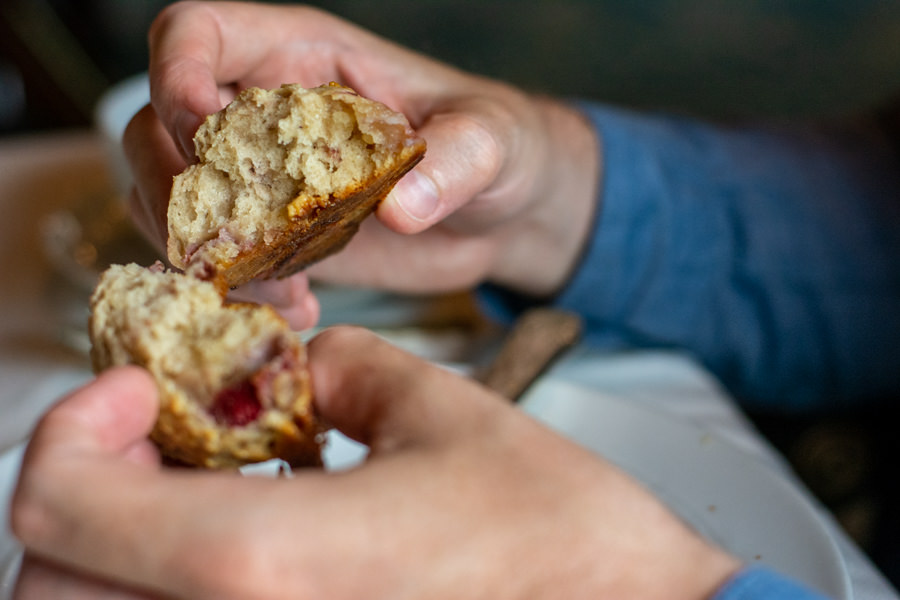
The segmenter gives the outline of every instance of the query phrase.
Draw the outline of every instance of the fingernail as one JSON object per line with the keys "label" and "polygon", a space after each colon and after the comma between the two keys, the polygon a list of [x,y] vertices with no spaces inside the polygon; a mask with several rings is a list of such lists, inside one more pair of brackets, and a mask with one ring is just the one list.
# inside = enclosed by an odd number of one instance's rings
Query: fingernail
{"label": "fingernail", "polygon": [[432,218],[438,207],[439,200],[437,187],[431,178],[416,171],[412,171],[400,180],[393,190],[392,194],[397,205],[411,218],[418,221],[428,221]]}

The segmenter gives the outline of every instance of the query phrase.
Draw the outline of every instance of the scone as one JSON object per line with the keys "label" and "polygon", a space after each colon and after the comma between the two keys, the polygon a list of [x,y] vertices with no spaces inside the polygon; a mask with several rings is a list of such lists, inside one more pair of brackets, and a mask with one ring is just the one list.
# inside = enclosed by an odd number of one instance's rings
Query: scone
{"label": "scone", "polygon": [[104,272],[91,298],[90,338],[92,343],[91,358],[96,372],[118,365],[135,364],[146,368],[154,376],[160,395],[160,412],[151,436],[166,456],[179,462],[211,468],[228,468],[279,457],[294,465],[320,465],[321,429],[314,414],[304,344],[271,307],[247,304],[225,304],[214,284],[168,270],[159,265],[149,268],[134,265],[114,265]]}
{"label": "scone", "polygon": [[199,161],[174,178],[168,211],[168,257],[173,266],[217,283],[221,289],[233,288],[252,279],[287,276],[342,248],[395,183],[423,157],[426,144],[412,129],[406,117],[377,102],[361,97],[349,88],[333,84],[308,89],[289,84],[273,90],[245,89],[223,110],[206,118],[193,139]]}

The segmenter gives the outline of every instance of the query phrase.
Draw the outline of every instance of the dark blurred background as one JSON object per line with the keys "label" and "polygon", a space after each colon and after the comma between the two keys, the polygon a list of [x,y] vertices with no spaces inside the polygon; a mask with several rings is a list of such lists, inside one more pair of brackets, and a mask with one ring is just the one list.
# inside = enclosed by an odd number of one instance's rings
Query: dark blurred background
{"label": "dark blurred background", "polygon": [[[710,116],[828,114],[850,111],[869,105],[900,87],[900,2],[877,0],[523,0],[321,0],[315,3],[391,38],[470,70],[500,77],[526,87],[567,95],[583,95],[619,103],[683,110]],[[146,68],[146,29],[157,11],[169,2],[162,0],[2,0],[0,11],[0,133],[88,125],[96,98],[111,84]]]}
{"label": "dark blurred background", "polygon": [[[669,109],[710,117],[785,117],[836,116],[868,109],[900,91],[900,0],[322,0],[314,3],[408,46],[470,70],[508,80],[526,88],[568,96],[581,96],[640,107]],[[0,136],[92,125],[95,102],[110,85],[146,69],[146,31],[155,14],[168,2],[159,0],[0,0]],[[898,415],[881,413],[795,417],[752,415],[758,427],[790,458],[798,472],[893,581],[900,581],[900,488],[897,476],[898,443],[894,431]]]}

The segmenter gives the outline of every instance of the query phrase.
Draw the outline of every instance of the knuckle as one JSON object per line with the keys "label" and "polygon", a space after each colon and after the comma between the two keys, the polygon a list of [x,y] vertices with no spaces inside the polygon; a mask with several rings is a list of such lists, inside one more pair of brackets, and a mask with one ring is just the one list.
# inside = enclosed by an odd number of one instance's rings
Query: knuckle
{"label": "knuckle", "polygon": [[465,115],[460,119],[459,132],[460,146],[471,165],[493,176],[499,171],[502,165],[502,146],[494,133],[494,129],[481,116],[471,115]]}
{"label": "knuckle", "polygon": [[60,437],[60,432],[71,428],[71,418],[63,408],[55,407],[44,415],[37,424],[24,456],[15,490],[10,501],[8,516],[10,528],[13,534],[27,546],[41,546],[45,541],[53,539],[63,525],[58,517],[54,502],[58,495],[54,487],[65,470],[59,463],[60,457],[53,442]]}
{"label": "knuckle", "polygon": [[195,15],[197,11],[204,11],[208,8],[203,6],[206,3],[196,0],[183,0],[165,6],[157,15],[152,22],[149,29],[148,36],[152,44],[160,38],[173,24],[182,20],[189,20]]}
{"label": "knuckle", "polygon": [[497,139],[488,126],[478,119],[471,119],[466,130],[466,135],[468,143],[476,156],[475,160],[481,164],[486,165],[488,169],[493,171],[498,169],[500,165],[501,148]]}
{"label": "knuckle", "polygon": [[10,503],[8,518],[11,532],[21,542],[29,547],[38,546],[42,540],[47,539],[52,529],[52,520],[42,500],[40,494],[35,492],[33,483],[28,476],[23,475]]}

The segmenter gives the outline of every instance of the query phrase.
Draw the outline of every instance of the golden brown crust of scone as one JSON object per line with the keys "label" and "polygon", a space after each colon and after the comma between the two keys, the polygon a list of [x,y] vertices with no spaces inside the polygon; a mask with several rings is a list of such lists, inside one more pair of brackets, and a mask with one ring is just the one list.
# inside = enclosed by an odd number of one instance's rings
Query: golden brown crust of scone
{"label": "golden brown crust of scone", "polygon": [[316,204],[312,210],[305,208],[309,203],[307,198],[298,197],[288,205],[288,214],[285,227],[271,242],[254,247],[239,255],[233,263],[218,265],[218,273],[225,289],[232,288],[258,277],[263,279],[287,277],[342,249],[357,232],[363,220],[373,212],[401,177],[423,158],[421,153],[411,153],[406,161],[396,169],[389,172],[359,188],[346,190],[347,196],[333,196]]}
{"label": "golden brown crust of scone", "polygon": [[[323,431],[311,409],[311,385],[304,366],[301,371],[302,389],[298,390],[292,419],[279,415],[251,429],[216,424],[198,412],[186,395],[169,381],[156,379],[160,393],[160,411],[150,437],[168,459],[187,465],[215,469],[237,468],[244,465],[279,458],[294,466],[321,466],[321,438]],[[302,358],[302,347],[292,349]]]}
{"label": "golden brown crust of scone", "polygon": [[[415,134],[404,116],[337,84],[308,89],[288,84],[274,90],[246,89],[224,110],[208,118],[195,137],[200,164],[191,166],[175,179],[170,203],[168,253],[172,265],[213,281],[223,290],[236,287],[255,278],[286,277],[342,249],[401,177],[424,157],[426,142]],[[248,224],[246,214],[259,212]]]}

